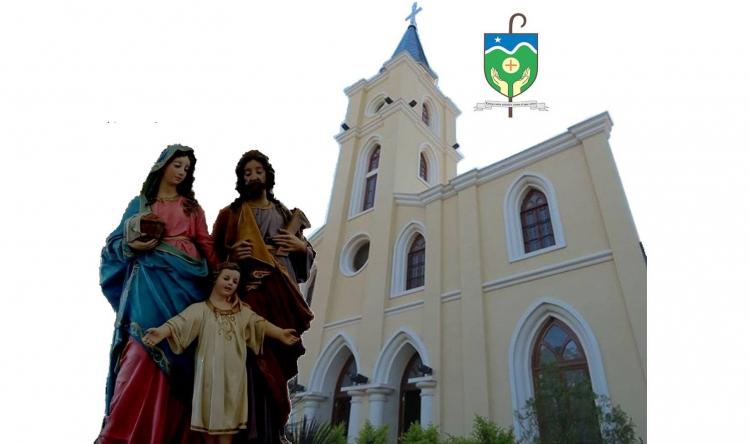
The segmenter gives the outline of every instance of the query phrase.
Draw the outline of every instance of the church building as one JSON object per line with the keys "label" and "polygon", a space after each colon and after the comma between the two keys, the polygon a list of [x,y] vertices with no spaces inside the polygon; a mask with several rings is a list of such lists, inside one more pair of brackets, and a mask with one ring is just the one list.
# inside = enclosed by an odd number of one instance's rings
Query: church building
{"label": "church building", "polygon": [[345,423],[350,443],[364,424],[387,425],[392,443],[414,420],[455,436],[469,436],[475,414],[501,425],[521,430],[514,414],[532,397],[541,362],[551,362],[573,378],[588,378],[595,393],[609,397],[633,418],[638,435],[646,437],[646,262],[608,141],[613,123],[606,112],[572,125],[557,136],[483,168],[456,175],[461,155],[457,150],[456,121],[460,109],[437,87],[437,76],[429,66],[413,19],[393,54],[376,76],[345,88],[349,101],[342,131],[336,136],[340,149],[326,223],[309,238],[317,253],[311,277],[302,287],[316,317],[304,338],[306,349],[292,396],[294,422],[305,416],[322,422]]}

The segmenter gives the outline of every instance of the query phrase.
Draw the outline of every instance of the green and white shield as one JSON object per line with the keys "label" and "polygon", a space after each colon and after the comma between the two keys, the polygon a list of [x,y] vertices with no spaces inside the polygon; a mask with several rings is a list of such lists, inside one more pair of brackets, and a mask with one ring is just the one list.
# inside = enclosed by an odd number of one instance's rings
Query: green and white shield
{"label": "green and white shield", "polygon": [[525,91],[534,83],[538,72],[538,34],[515,34],[493,34],[485,33],[484,58],[484,67],[485,77],[490,86],[501,94],[509,98],[516,97]]}

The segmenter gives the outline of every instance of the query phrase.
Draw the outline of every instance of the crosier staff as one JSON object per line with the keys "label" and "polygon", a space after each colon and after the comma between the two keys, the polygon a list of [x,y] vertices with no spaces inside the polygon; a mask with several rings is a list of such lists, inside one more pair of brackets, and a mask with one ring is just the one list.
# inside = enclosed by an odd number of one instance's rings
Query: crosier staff
{"label": "crosier staff", "polygon": [[[509,34],[513,34],[513,22],[516,17],[520,17],[523,19],[523,23],[519,27],[524,27],[526,23],[526,17],[521,13],[515,13],[510,17],[509,22]],[[512,106],[508,106],[508,117],[511,118],[513,117],[512,110]],[[512,95],[509,94],[508,98],[510,103],[512,103]],[[514,92],[512,90],[511,94]]]}

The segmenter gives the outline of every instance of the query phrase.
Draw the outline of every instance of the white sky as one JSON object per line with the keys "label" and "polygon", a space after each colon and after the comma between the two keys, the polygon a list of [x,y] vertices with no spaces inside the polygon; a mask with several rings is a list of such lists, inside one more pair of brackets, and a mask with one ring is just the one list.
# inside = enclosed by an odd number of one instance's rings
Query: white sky
{"label": "white sky", "polygon": [[[163,147],[177,142],[195,147],[198,159],[195,190],[211,225],[218,210],[234,198],[234,164],[244,151],[255,146],[269,155],[277,172],[277,196],[289,205],[304,208],[315,228],[323,224],[339,147],[334,139],[347,107],[344,87],[374,75],[391,55],[406,28],[412,1],[346,1],[320,2],[177,2],[29,1],[0,6],[0,190],[3,203],[1,291],[5,305],[0,311],[0,428],[4,442],[92,442],[101,422],[108,352],[114,315],[98,288],[99,251]],[[456,125],[463,159],[458,173],[495,162],[565,131],[567,127],[607,110],[615,122],[610,141],[638,230],[649,257],[649,438],[654,442],[736,442],[735,429],[749,417],[747,376],[750,372],[744,337],[747,308],[747,185],[748,148],[743,129],[748,125],[747,49],[739,43],[747,25],[739,10],[721,1],[696,3],[622,2],[425,1],[416,22],[429,63],[439,77],[439,87],[463,112]],[[514,32],[539,32],[540,70],[534,85],[518,99],[546,101],[549,113],[519,109],[511,121],[502,110],[473,112],[475,102],[500,98],[483,80],[483,32],[507,32],[509,16],[517,11],[527,15],[527,26]]]}

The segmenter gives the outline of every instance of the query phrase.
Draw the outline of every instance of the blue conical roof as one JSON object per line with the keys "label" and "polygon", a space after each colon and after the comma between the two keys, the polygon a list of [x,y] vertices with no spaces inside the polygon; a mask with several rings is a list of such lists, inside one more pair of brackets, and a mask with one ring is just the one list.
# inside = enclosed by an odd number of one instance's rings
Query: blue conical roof
{"label": "blue conical roof", "polygon": [[390,60],[392,60],[402,52],[407,52],[416,62],[424,67],[433,78],[437,78],[436,74],[430,67],[420,41],[417,31],[416,26],[412,24],[408,26],[406,31],[393,54]]}

